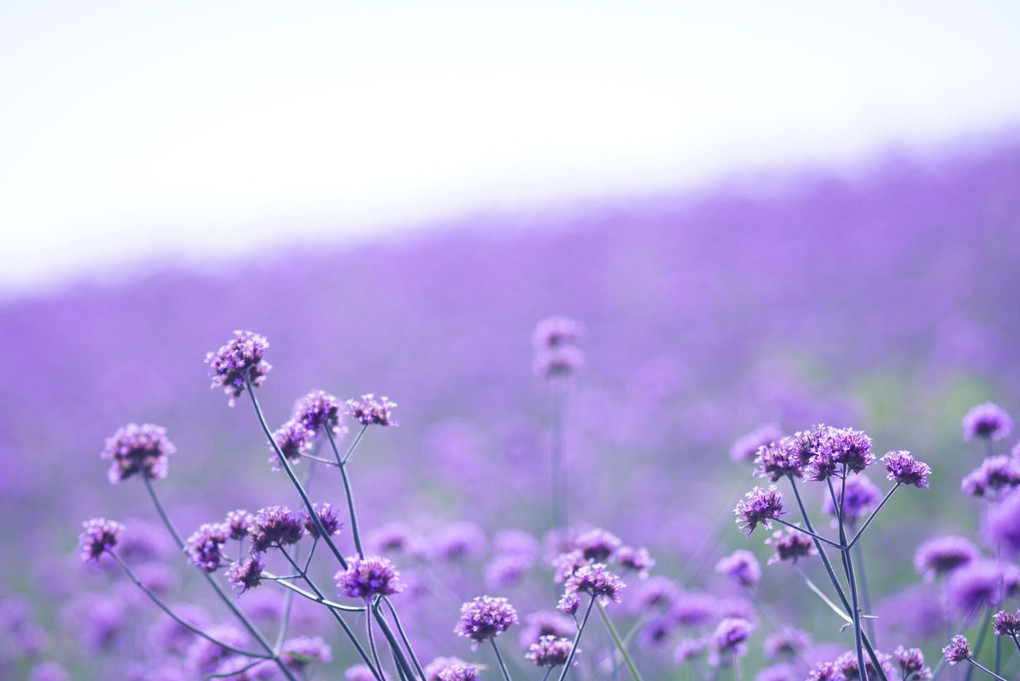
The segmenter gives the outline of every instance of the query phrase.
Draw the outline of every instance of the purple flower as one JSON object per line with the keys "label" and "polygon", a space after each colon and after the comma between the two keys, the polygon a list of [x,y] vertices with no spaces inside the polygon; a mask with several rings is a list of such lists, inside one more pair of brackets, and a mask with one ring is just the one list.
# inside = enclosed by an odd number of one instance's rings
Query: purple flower
{"label": "purple flower", "polygon": [[900,450],[886,453],[881,459],[886,468],[888,479],[902,485],[911,485],[921,488],[929,488],[928,477],[932,471],[928,464],[915,460],[909,451]]}
{"label": "purple flower", "polygon": [[832,662],[818,662],[815,666],[809,673],[806,681],[847,681],[838,670]]}
{"label": "purple flower", "polygon": [[269,462],[272,466],[273,470],[278,472],[282,468],[277,455],[277,448],[290,463],[296,463],[300,461],[301,457],[309,452],[313,445],[314,433],[298,421],[292,420],[285,423],[272,434],[273,444],[269,446],[270,453]]}
{"label": "purple flower", "polygon": [[972,657],[968,640],[962,635],[956,635],[951,641],[942,651],[946,660],[950,665],[954,665],[960,662],[968,660]]}
{"label": "purple flower", "polygon": [[612,533],[600,528],[596,528],[578,535],[572,542],[572,548],[580,550],[585,560],[603,563],[609,560],[616,550],[622,545],[622,541]]}
{"label": "purple flower", "polygon": [[117,543],[117,535],[123,528],[122,524],[103,518],[94,518],[83,523],[84,530],[79,537],[79,545],[84,562],[97,561],[102,554],[112,549]]}
{"label": "purple flower", "polygon": [[990,560],[980,560],[971,563],[955,571],[949,579],[947,592],[949,603],[958,614],[965,615],[984,605],[996,605],[1001,603],[1011,580],[1006,568]]}
{"label": "purple flower", "polygon": [[264,360],[263,356],[269,344],[265,338],[252,332],[239,330],[234,332],[234,338],[215,352],[208,352],[204,361],[210,365],[211,388],[222,387],[229,398],[229,404],[233,406],[235,399],[245,390],[246,382],[258,387],[264,382],[266,374],[272,369],[271,365]]}
{"label": "purple flower", "polygon": [[710,594],[699,591],[685,591],[678,593],[670,607],[670,615],[679,625],[694,628],[703,626],[718,617],[719,601]]}
{"label": "purple flower", "polygon": [[826,428],[822,440],[822,447],[835,464],[845,465],[851,472],[858,473],[875,462],[871,449],[871,439],[862,431],[846,428]]}
{"label": "purple flower", "polygon": [[767,489],[756,487],[746,494],[746,498],[738,502],[734,512],[737,516],[737,523],[749,536],[759,524],[767,528],[771,527],[770,521],[777,519],[786,512],[783,507],[781,495],[773,485]]}
{"label": "purple flower", "polygon": [[358,400],[350,399],[346,401],[347,413],[362,426],[374,425],[387,426],[397,426],[396,422],[392,420],[392,410],[399,405],[384,396],[377,399],[372,393],[364,394]]}
{"label": "purple flower", "polygon": [[629,546],[621,546],[615,553],[614,558],[622,567],[636,572],[639,578],[644,579],[648,577],[649,571],[655,564],[655,560],[651,558],[647,549],[642,547],[635,549]]}
{"label": "purple flower", "polygon": [[227,571],[227,580],[238,593],[243,593],[258,586],[261,582],[262,575],[265,565],[261,555],[257,554],[253,554],[243,562],[234,562]]}
{"label": "purple flower", "polygon": [[518,622],[518,617],[515,609],[508,602],[506,598],[496,598],[488,596],[481,596],[463,604],[461,608],[461,616],[454,629],[454,633],[472,640],[476,644],[494,638]]}
{"label": "purple flower", "polygon": [[[525,655],[526,659],[530,660],[538,667],[550,667],[562,666],[567,663],[572,647],[572,640],[565,638],[560,638],[553,635],[547,635],[540,638],[538,642],[532,644]],[[575,655],[581,651],[577,650]]]}
{"label": "purple flower", "polygon": [[[222,664],[229,659],[231,655],[230,651],[207,639],[199,637],[194,642],[187,652],[187,661],[188,667],[199,674],[205,676],[218,673]],[[219,625],[206,630],[209,636],[228,645],[242,649],[247,643],[247,637],[242,631],[231,625]]]}
{"label": "purple flower", "polygon": [[993,403],[988,402],[972,408],[964,417],[962,423],[964,440],[970,440],[976,437],[997,440],[1007,437],[1010,433],[1013,425],[1009,414]]}
{"label": "purple flower", "polygon": [[137,473],[142,474],[151,479],[166,478],[168,464],[168,456],[176,451],[175,446],[167,439],[165,428],[152,424],[139,425],[132,423],[118,429],[111,437],[107,438],[100,458],[112,460],[108,475],[111,484],[115,484]]}
{"label": "purple flower", "polygon": [[477,667],[467,664],[454,664],[446,667],[438,672],[437,678],[441,681],[475,681],[479,678],[478,674]]}
{"label": "purple flower", "polygon": [[717,663],[726,664],[731,663],[733,659],[746,653],[747,649],[746,642],[749,638],[754,627],[752,623],[742,618],[727,618],[721,620],[711,635],[710,640],[711,649],[717,657]]}
{"label": "purple flower", "polygon": [[995,634],[999,636],[1008,636],[1015,639],[1020,635],[1020,608],[1016,612],[1012,613],[1003,610],[996,613],[993,619],[993,623]]}
{"label": "purple flower", "polygon": [[525,574],[534,564],[534,558],[525,555],[515,554],[496,554],[486,565],[484,569],[484,577],[486,585],[491,588],[504,588],[518,583]]}
{"label": "purple flower", "polygon": [[189,562],[203,570],[210,573],[216,571],[223,561],[222,548],[229,538],[229,530],[227,526],[221,523],[207,523],[200,526],[185,542],[185,549],[189,556]]}
{"label": "purple flower", "polygon": [[227,513],[224,523],[226,527],[230,539],[241,539],[247,536],[253,520],[253,515],[242,509],[237,509]]}
{"label": "purple flower", "polygon": [[770,538],[766,539],[765,543],[773,548],[774,552],[768,561],[769,565],[784,561],[796,562],[800,558],[812,555],[816,552],[813,540],[807,535],[800,531],[791,528],[775,531]]}
{"label": "purple flower", "polygon": [[755,677],[754,681],[800,681],[800,677],[795,669],[787,664],[780,663],[762,669]]}
{"label": "purple flower", "polygon": [[691,660],[701,655],[704,651],[707,643],[702,639],[684,639],[679,642],[674,652],[674,662],[678,664],[682,664]]}
{"label": "purple flower", "polygon": [[637,614],[643,614],[648,611],[663,608],[668,608],[674,601],[678,593],[678,589],[673,581],[665,577],[657,576],[638,584],[637,591],[628,601],[631,611]]}
{"label": "purple flower", "polygon": [[564,581],[578,569],[583,566],[590,563],[585,559],[581,550],[577,549],[559,554],[552,559],[552,566],[554,569],[554,582],[559,583]]}
{"label": "purple flower", "polygon": [[[329,503],[317,504],[312,504],[316,515],[327,535],[331,537],[335,535],[340,531],[342,524],[340,520],[339,511]],[[303,508],[298,515],[307,534],[316,539],[320,538],[319,526],[311,515]]]}
{"label": "purple flower", "polygon": [[809,634],[791,627],[785,627],[766,638],[763,647],[763,652],[766,659],[775,659],[781,657],[795,657],[803,653],[811,644],[812,640]]}
{"label": "purple flower", "polygon": [[914,565],[918,573],[922,575],[925,581],[932,581],[937,577],[947,574],[976,560],[980,555],[978,549],[966,539],[958,536],[944,536],[930,539],[921,544],[915,552]]}
{"label": "purple flower", "polygon": [[[849,651],[836,659],[834,665],[836,672],[843,675],[834,677],[843,681],[855,681],[862,678],[859,668],[858,659],[855,653]],[[876,653],[886,678],[893,678],[894,671],[891,665],[890,656],[880,652]],[[869,657],[865,656],[865,666],[868,679],[876,679],[880,678],[878,673]]]}
{"label": "purple flower", "polygon": [[584,329],[578,321],[565,317],[552,316],[542,320],[537,325],[532,336],[532,343],[536,350],[546,349],[575,344],[584,335]]}
{"label": "purple flower", "polygon": [[786,476],[799,477],[803,475],[803,464],[800,454],[800,449],[794,439],[787,437],[777,442],[773,442],[759,448],[754,456],[755,471],[758,476],[768,478],[772,483]]}
{"label": "purple flower", "polygon": [[425,681],[440,681],[439,673],[449,667],[460,665],[467,666],[466,662],[456,657],[436,657],[423,668],[425,675]]}
{"label": "purple flower", "polygon": [[418,555],[421,551],[421,540],[412,530],[402,523],[397,522],[381,526],[370,531],[365,538],[365,544],[371,553],[381,554],[407,552],[412,555]]}
{"label": "purple flower", "polygon": [[577,372],[585,366],[585,358],[583,352],[574,345],[565,345],[557,347],[538,351],[535,356],[533,367],[536,374],[546,378],[566,378]]}
{"label": "purple flower", "polygon": [[344,677],[346,681],[376,681],[376,676],[368,666],[364,664],[358,664],[348,668],[345,672]]}
{"label": "purple flower", "polygon": [[545,611],[537,611],[526,616],[524,625],[519,636],[520,647],[526,648],[537,642],[544,636],[552,636],[558,638],[570,638],[576,631],[576,626],[573,620],[558,613]]}
{"label": "purple flower", "polygon": [[961,489],[970,496],[979,497],[985,496],[990,489],[998,495],[1003,491],[1014,488],[1020,485],[1020,460],[1009,456],[1000,455],[985,458],[980,466],[964,477],[961,483]]}
{"label": "purple flower", "polygon": [[[845,491],[845,499],[843,503],[844,518],[848,523],[852,523],[869,513],[880,502],[882,495],[880,491],[866,476],[861,475],[847,478],[843,487]],[[822,511],[828,515],[836,516],[835,508],[831,495],[823,496]],[[840,486],[836,485],[837,497],[839,494]]]}
{"label": "purple flower", "polygon": [[401,593],[404,589],[397,571],[388,559],[376,556],[355,557],[347,558],[348,565],[347,569],[338,571],[334,576],[338,589],[342,594],[352,598],[369,599],[375,596],[385,596]]}
{"label": "purple flower", "polygon": [[580,607],[580,600],[576,592],[565,592],[558,601],[557,609],[568,615],[575,615]]}
{"label": "purple flower", "polygon": [[730,555],[719,560],[715,567],[715,571],[737,581],[741,586],[750,587],[757,585],[761,578],[761,568],[754,554],[746,550],[737,550]]}
{"label": "purple flower", "polygon": [[933,678],[932,670],[925,663],[923,652],[918,648],[907,649],[902,646],[898,646],[894,651],[893,656],[899,667],[903,681],[927,681]]}
{"label": "purple flower", "polygon": [[284,546],[296,543],[303,536],[304,528],[301,519],[286,506],[271,506],[259,510],[255,515],[249,533],[253,551],[261,553],[274,546]]}
{"label": "purple flower", "polygon": [[293,411],[293,420],[298,422],[317,437],[321,429],[326,429],[335,435],[341,435],[345,430],[340,422],[342,403],[338,398],[321,390],[310,393],[297,401]]}
{"label": "purple flower", "polygon": [[738,439],[733,445],[730,452],[730,458],[734,461],[740,463],[750,462],[754,460],[759,449],[779,441],[783,437],[779,427],[774,424],[767,424]]}
{"label": "purple flower", "polygon": [[609,601],[620,603],[619,593],[626,585],[615,575],[608,570],[604,564],[583,565],[567,579],[565,585],[565,593],[586,593],[598,599],[601,604],[606,605]]}
{"label": "purple flower", "polygon": [[485,535],[477,524],[465,521],[452,523],[445,527],[433,541],[433,551],[435,556],[441,560],[450,561],[462,560],[481,551],[485,543]]}
{"label": "purple flower", "polygon": [[281,654],[281,659],[288,667],[299,670],[303,669],[312,661],[323,663],[328,663],[332,661],[332,652],[330,646],[325,643],[321,637],[299,636],[284,642]]}

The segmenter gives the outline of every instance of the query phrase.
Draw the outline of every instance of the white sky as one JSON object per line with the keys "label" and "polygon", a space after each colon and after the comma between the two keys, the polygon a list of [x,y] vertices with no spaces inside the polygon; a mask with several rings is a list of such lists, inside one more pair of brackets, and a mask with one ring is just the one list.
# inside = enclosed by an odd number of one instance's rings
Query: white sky
{"label": "white sky", "polygon": [[860,159],[893,145],[912,149],[1020,123],[1020,3],[1014,1],[820,2],[816,0],[504,2],[288,2],[5,0],[0,15],[0,292],[12,293],[143,257],[184,258],[238,256],[281,242],[330,240],[492,205],[528,206],[554,200],[680,187],[740,168]]}

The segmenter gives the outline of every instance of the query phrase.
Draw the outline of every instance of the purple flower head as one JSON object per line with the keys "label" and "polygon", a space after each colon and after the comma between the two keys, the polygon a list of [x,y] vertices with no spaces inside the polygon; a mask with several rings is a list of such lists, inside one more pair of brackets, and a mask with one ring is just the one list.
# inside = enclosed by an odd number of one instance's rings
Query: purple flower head
{"label": "purple flower head", "polygon": [[825,451],[828,459],[838,465],[845,465],[850,472],[858,473],[874,463],[875,458],[871,450],[871,439],[862,431],[846,428],[829,428],[824,429],[821,441],[821,449]]}
{"label": "purple flower head", "polygon": [[818,662],[808,674],[807,681],[846,681],[845,677],[841,673],[832,662]]}
{"label": "purple flower head", "polygon": [[581,534],[574,538],[572,548],[580,550],[585,560],[604,563],[610,559],[618,548],[622,545],[622,541],[612,533],[600,528],[596,528]]}
{"label": "purple flower head", "polygon": [[479,679],[477,666],[468,664],[454,664],[446,667],[438,672],[437,677],[440,681],[476,681]]}
{"label": "purple flower head", "polygon": [[738,525],[750,536],[756,527],[760,524],[767,528],[771,527],[771,522],[787,512],[783,509],[782,497],[774,485],[766,489],[758,487],[747,493],[746,498],[737,503],[735,510]]}
{"label": "purple flower head", "polygon": [[733,553],[719,560],[715,567],[717,573],[725,575],[745,587],[755,587],[761,579],[761,568],[754,554],[746,550],[737,550]]}
{"label": "purple flower head", "polygon": [[[540,637],[538,642],[532,644],[525,655],[526,659],[531,660],[537,667],[553,667],[565,665],[569,658],[573,642],[567,638],[561,638],[551,635]],[[577,650],[575,655],[581,651]]]}
{"label": "purple flower head", "polygon": [[1002,502],[991,509],[987,515],[984,531],[995,547],[1000,548],[1011,554],[1020,554],[1020,492],[1013,491]]}
{"label": "purple flower head", "polygon": [[[340,519],[339,511],[329,503],[320,504],[316,502],[313,506],[316,515],[327,535],[331,537],[337,534],[340,530],[343,524]],[[306,532],[312,537],[317,539],[320,538],[319,526],[308,512],[303,508],[298,515]]]}
{"label": "purple flower head", "polygon": [[726,618],[721,620],[710,637],[710,643],[713,653],[718,656],[718,663],[727,664],[735,658],[746,653],[747,649],[746,642],[749,638],[754,628],[753,624],[747,620],[740,618]]}
{"label": "purple flower head", "polygon": [[771,537],[765,540],[765,544],[771,546],[774,551],[768,562],[769,565],[785,561],[795,562],[801,558],[813,555],[816,551],[813,540],[802,532],[791,528],[779,530],[773,533]]}
{"label": "purple flower head", "polygon": [[404,589],[397,571],[388,559],[376,556],[355,557],[347,558],[348,565],[347,569],[338,571],[334,576],[339,592],[348,597],[353,598],[368,599],[377,595],[384,596],[401,593]]}
{"label": "purple flower head", "polygon": [[317,438],[321,429],[325,429],[336,435],[342,435],[346,429],[341,425],[342,407],[344,406],[338,398],[321,390],[310,393],[297,401],[293,411],[293,420],[301,424]]}
{"label": "purple flower head", "polygon": [[519,642],[522,648],[527,648],[538,641],[544,636],[552,636],[558,638],[568,638],[574,635],[577,628],[573,620],[558,613],[545,611],[537,611],[526,616],[525,621],[519,637]]}
{"label": "purple flower head", "polygon": [[754,461],[760,448],[765,447],[782,439],[782,433],[776,424],[767,424],[738,439],[733,445],[730,452],[730,457],[734,462],[745,463]]}
{"label": "purple flower head", "polygon": [[626,586],[617,576],[609,571],[604,564],[584,565],[576,571],[566,580],[565,589],[566,593],[586,593],[598,599],[601,604],[605,605],[609,602],[620,603],[619,592]]}
{"label": "purple flower head", "polygon": [[384,396],[377,398],[371,393],[364,394],[358,399],[350,399],[346,401],[347,413],[356,421],[363,426],[375,425],[384,426],[397,426],[396,422],[392,420],[392,410],[399,405]]}
{"label": "purple flower head", "polygon": [[763,652],[766,659],[776,659],[782,657],[795,657],[803,653],[812,643],[811,636],[805,632],[791,627],[785,627],[766,638],[763,647]]}
{"label": "purple flower head", "polygon": [[33,668],[28,678],[28,681],[71,681],[71,677],[63,667],[54,662],[42,662]]}
{"label": "purple flower head", "polygon": [[532,336],[532,342],[535,349],[540,350],[576,344],[583,335],[585,331],[579,322],[570,318],[554,316],[541,320],[537,325]]}
{"label": "purple flower head", "polygon": [[261,555],[257,554],[253,554],[243,562],[234,562],[227,571],[227,580],[238,593],[243,593],[258,586],[261,582],[262,575],[265,565]]}
{"label": "purple flower head", "polygon": [[[867,477],[861,475],[853,477],[848,477],[845,483],[845,499],[843,503],[844,516],[847,522],[852,523],[869,513],[881,501],[882,495],[880,491]],[[836,513],[831,495],[823,496],[822,511],[835,517]],[[836,485],[836,494],[839,495],[840,486]]]}
{"label": "purple flower head", "polygon": [[463,604],[461,608],[461,616],[454,629],[454,633],[470,639],[476,644],[494,638],[518,622],[518,617],[515,609],[508,602],[506,598],[496,598],[488,596],[481,596]]}
{"label": "purple flower head", "polygon": [[947,592],[949,603],[958,614],[965,615],[984,605],[996,605],[1002,602],[1006,591],[1009,587],[1010,576],[1004,567],[991,560],[978,560],[956,570],[949,578]]}
{"label": "purple flower head", "polygon": [[253,551],[261,553],[274,546],[284,546],[293,544],[300,540],[304,533],[304,527],[300,517],[285,506],[271,506],[259,510],[255,515],[249,533]]}
{"label": "purple flower head", "polygon": [[585,559],[582,550],[576,549],[559,554],[552,559],[552,565],[554,569],[554,582],[559,583],[564,581],[581,567],[590,563]]}
{"label": "purple flower head", "polygon": [[646,648],[653,648],[666,642],[678,628],[680,626],[668,615],[660,615],[649,620],[639,630],[637,636],[637,641],[640,646]]}
{"label": "purple flower head", "polygon": [[314,442],[314,433],[298,421],[289,420],[271,434],[273,442],[269,448],[270,453],[269,462],[276,473],[282,469],[276,452],[277,448],[290,463],[298,463],[302,456],[310,452]]}
{"label": "purple flower head", "polygon": [[669,608],[677,597],[678,589],[674,582],[666,577],[656,576],[638,584],[636,592],[628,601],[629,608],[635,614],[644,614],[654,610]]}
{"label": "purple flower head", "polygon": [[1007,437],[1011,432],[1013,423],[1008,413],[993,403],[988,402],[972,408],[964,417],[962,423],[964,440],[970,440],[976,438],[985,438],[997,440]]}
{"label": "purple flower head", "polygon": [[1020,608],[1017,611],[1012,613],[1004,611],[1000,611],[994,615],[993,624],[995,634],[999,636],[1007,636],[1016,639],[1020,634]]}
{"label": "purple flower head", "polygon": [[[857,656],[852,652],[847,652],[835,660],[834,665],[836,672],[842,675],[833,678],[842,681],[855,681],[862,678],[859,668]],[[894,671],[889,656],[879,652],[876,653],[886,678],[894,678]],[[872,661],[866,655],[865,664],[868,679],[880,679],[878,672],[874,667]]]}
{"label": "purple flower head", "polygon": [[755,677],[754,681],[800,681],[801,678],[795,669],[788,664],[780,663],[762,669]]}
{"label": "purple flower head", "polygon": [[932,581],[937,577],[950,573],[978,559],[980,554],[977,548],[966,539],[958,536],[944,536],[927,540],[918,547],[914,557],[914,566],[918,573],[922,575],[925,581]]}
{"label": "purple flower head", "polygon": [[536,353],[533,366],[535,373],[541,377],[550,378],[566,378],[577,372],[585,366],[585,357],[583,352],[574,345],[565,345],[541,350]]}
{"label": "purple flower head", "polygon": [[[187,666],[195,673],[206,676],[218,673],[222,664],[230,658],[231,652],[206,638],[196,637],[186,656]],[[209,628],[206,632],[211,638],[234,647],[243,648],[247,643],[247,636],[237,628],[231,625],[217,625]]]}
{"label": "purple flower head", "polygon": [[970,496],[983,497],[991,490],[996,497],[1000,495],[1005,491],[1017,487],[1020,483],[1020,460],[1009,456],[1000,455],[985,458],[980,466],[964,477],[961,483],[961,489]]}
{"label": "purple flower head", "polygon": [[928,476],[933,471],[928,464],[918,461],[907,451],[900,450],[886,453],[881,459],[886,468],[888,479],[902,485],[911,485],[921,488],[929,488]]}
{"label": "purple flower head", "polygon": [[580,607],[580,599],[576,592],[565,592],[558,601],[557,609],[568,615],[575,615]]}
{"label": "purple flower head", "polygon": [[203,570],[210,573],[216,571],[223,562],[222,548],[229,538],[229,529],[224,523],[207,523],[200,526],[185,542],[185,549],[189,556],[189,562]]}
{"label": "purple flower head", "polygon": [[176,451],[175,446],[167,439],[165,428],[152,424],[139,425],[132,423],[118,429],[111,437],[107,438],[100,458],[112,460],[108,475],[111,484],[115,484],[137,473],[142,474],[151,479],[166,478],[168,464],[168,456]]}
{"label": "purple flower head", "polygon": [[485,534],[477,524],[465,521],[458,521],[447,526],[433,539],[433,552],[436,558],[446,561],[456,561],[463,560],[482,551],[485,544]]}
{"label": "purple flower head", "polygon": [[376,676],[368,666],[364,664],[358,664],[348,668],[345,672],[344,677],[345,681],[376,681]]}
{"label": "purple flower head", "polygon": [[116,546],[118,534],[124,527],[119,523],[101,518],[94,518],[83,523],[83,531],[79,536],[79,545],[84,562],[97,561],[101,555]]}
{"label": "purple flower head", "polygon": [[638,577],[642,579],[647,578],[650,570],[655,564],[655,560],[651,558],[647,549],[642,547],[635,549],[629,546],[622,546],[615,552],[614,559],[624,568],[636,572]]}
{"label": "purple flower head", "polygon": [[325,643],[321,637],[300,636],[285,641],[282,648],[281,659],[289,667],[301,671],[311,662],[328,663],[332,661],[332,652],[330,646]]}
{"label": "purple flower head", "polygon": [[486,585],[490,588],[504,588],[517,584],[534,564],[535,560],[532,556],[511,553],[507,554],[497,554],[487,563],[484,569],[484,577]]}
{"label": "purple flower head", "polygon": [[422,551],[421,540],[407,525],[399,522],[387,524],[372,530],[368,533],[365,539],[366,546],[371,553],[381,554],[406,553],[412,555],[417,555]]}
{"label": "purple flower head", "polygon": [[436,657],[424,667],[425,681],[440,681],[439,673],[447,668],[457,666],[467,666],[467,663],[461,659],[456,657]]}
{"label": "purple flower head", "polygon": [[233,406],[235,399],[245,390],[246,382],[258,387],[264,382],[266,374],[273,368],[262,358],[270,343],[263,336],[247,331],[234,331],[235,337],[217,351],[207,353],[205,362],[210,365],[211,388],[222,387],[229,398],[229,404]]}
{"label": "purple flower head", "polygon": [[224,523],[227,529],[228,535],[230,539],[241,539],[248,536],[249,530],[253,521],[253,515],[242,509],[237,509],[227,513]]}
{"label": "purple flower head", "polygon": [[754,455],[755,472],[760,477],[768,478],[772,483],[786,476],[799,477],[803,475],[804,465],[801,458],[799,446],[794,438],[786,437],[777,442],[770,443],[759,448]]}
{"label": "purple flower head", "polygon": [[500,554],[512,554],[537,560],[540,553],[540,545],[538,540],[532,535],[526,532],[518,530],[508,530],[497,533],[493,539],[493,551]]}
{"label": "purple flower head", "polygon": [[969,660],[972,656],[968,640],[962,635],[956,635],[951,641],[942,651],[946,660],[951,666],[963,661]]}
{"label": "purple flower head", "polygon": [[903,681],[928,681],[933,678],[932,670],[925,663],[923,652],[918,648],[907,649],[902,646],[898,646],[894,651],[893,656],[896,661],[900,671]]}
{"label": "purple flower head", "polygon": [[706,650],[706,642],[702,639],[684,639],[679,642],[674,652],[674,662],[677,664],[682,664],[698,657]]}
{"label": "purple flower head", "polygon": [[704,626],[718,617],[719,601],[709,593],[698,591],[685,591],[677,594],[672,603],[669,614],[679,625],[694,628]]}

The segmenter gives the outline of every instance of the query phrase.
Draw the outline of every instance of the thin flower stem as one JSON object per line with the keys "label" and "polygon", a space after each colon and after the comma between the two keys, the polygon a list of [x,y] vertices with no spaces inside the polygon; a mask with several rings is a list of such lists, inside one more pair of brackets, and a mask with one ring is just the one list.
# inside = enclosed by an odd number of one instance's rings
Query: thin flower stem
{"label": "thin flower stem", "polygon": [[[993,607],[991,603],[988,603],[982,625],[972,653],[975,659],[979,656],[989,629],[989,625],[991,621]],[[965,681],[969,681],[972,675],[973,667],[969,667],[964,676]],[[991,672],[977,665],[981,669],[991,674]]]}
{"label": "thin flower stem", "polygon": [[574,639],[568,658],[558,678],[558,681],[563,681],[571,669],[574,657],[577,651],[578,645],[595,603],[595,597],[592,596]]}
{"label": "thin flower stem", "polygon": [[550,666],[545,673],[542,678],[541,681],[548,681],[549,678],[554,668],[554,667]]}
{"label": "thin flower stem", "polygon": [[847,467],[844,463],[839,500],[837,504],[831,480],[829,477],[827,482],[830,492],[833,496],[834,506],[837,510],[840,544],[845,547],[842,551],[842,558],[851,593],[851,602],[852,606],[851,615],[853,619],[855,650],[857,658],[859,674],[862,681],[868,681],[868,675],[864,661],[863,642],[859,596],[852,557],[847,545],[846,526],[844,521],[845,513],[844,504]]}
{"label": "thin flower stem", "polygon": [[[368,612],[365,617],[367,634],[370,650],[377,669],[382,670],[383,668],[378,653],[374,638],[372,626],[372,618]],[[371,597],[365,597],[366,610],[371,610]]]}
{"label": "thin flower stem", "polygon": [[405,632],[396,610],[389,598],[385,596],[381,599],[387,607],[393,619],[399,635],[404,646],[411,658],[411,660],[417,671],[421,676],[423,680],[426,676],[423,668]]}
{"label": "thin flower stem", "polygon": [[869,516],[850,542],[848,547],[852,548],[857,544],[872,521],[900,486],[901,486],[898,482],[886,494],[880,503]]}
{"label": "thin flower stem", "polygon": [[[317,596],[288,582],[284,581],[279,577],[264,573],[264,579],[275,581],[286,588],[308,600],[322,605],[330,609],[344,612],[361,613],[365,612],[364,608],[344,605]],[[303,577],[303,575],[298,576]]]}
{"label": "thin flower stem", "polygon": [[842,549],[842,545],[832,541],[814,532],[778,518],[773,519],[779,523],[805,534],[836,549]]}
{"label": "thin flower stem", "polygon": [[363,425],[343,457],[340,461],[341,464],[346,464],[353,454],[368,428],[368,425]]}
{"label": "thin flower stem", "polygon": [[1020,652],[1020,639],[1018,639],[1018,636],[1014,634],[1015,635],[1011,635],[1011,638],[1014,643],[1016,647],[1018,652]]}
{"label": "thin flower stem", "polygon": [[122,569],[130,580],[149,597],[157,607],[179,624],[193,633],[226,650],[247,657],[262,660],[273,659],[273,655],[260,654],[240,649],[223,642],[211,636],[184,620],[163,603],[152,591],[141,582],[120,556],[110,550],[108,553]]}
{"label": "thin flower stem", "polygon": [[[294,591],[288,590],[284,595],[284,606],[280,625],[274,649],[278,655],[281,651],[288,631],[293,604],[294,596]],[[305,488],[309,486],[315,471],[315,463],[313,462],[308,465],[304,481]],[[300,545],[296,545],[294,549],[295,568],[297,562],[300,558]],[[305,563],[304,569],[299,569],[300,574],[306,574],[310,563],[311,551],[308,559]],[[312,546],[312,552],[314,550],[316,539]]]}
{"label": "thin flower stem", "polygon": [[[862,604],[865,612],[872,613],[872,608],[869,585],[865,568],[863,551],[859,545],[852,549],[854,555],[855,567],[860,578],[860,587]],[[868,635],[872,642],[876,641],[873,618],[868,618],[865,623]]]}
{"label": "thin flower stem", "polygon": [[851,617],[838,606],[829,599],[824,593],[806,574],[800,566],[794,563],[795,568],[802,577],[810,590],[820,597],[841,619],[848,623],[852,623]]}
{"label": "thin flower stem", "polygon": [[324,458],[308,454],[298,454],[299,457],[310,461],[315,463],[319,463],[327,466],[334,467],[338,467],[338,464],[334,461]]}
{"label": "thin flower stem", "polygon": [[551,384],[552,401],[551,448],[552,483],[552,519],[554,528],[565,527],[567,523],[567,505],[565,483],[565,477],[563,469],[563,431],[565,392],[565,385],[561,385],[559,381],[553,380]]}
{"label": "thin flower stem", "polygon": [[512,681],[512,680],[500,653],[498,647],[495,642],[495,637],[489,639],[497,659],[504,681]]}
{"label": "thin flower stem", "polygon": [[[329,429],[325,429],[330,444],[336,458],[337,464],[341,473],[343,483],[350,517],[352,534],[357,552],[359,556],[364,557],[364,553],[361,541],[358,522],[351,487],[345,465],[341,457],[332,434]],[[359,434],[359,438],[364,432],[366,425]]]}
{"label": "thin flower stem", "polygon": [[203,679],[234,678],[242,678],[241,676],[244,672],[253,668],[262,662],[261,660],[256,660],[241,668],[222,673],[210,674],[204,676]]}
{"label": "thin flower stem", "polygon": [[632,676],[635,681],[643,681],[643,680],[616,629],[601,603],[596,603],[599,613],[609,632]]}
{"label": "thin flower stem", "polygon": [[[284,675],[290,681],[298,681],[293,672],[277,657],[272,655],[273,651],[267,640],[254,624],[238,607],[234,601],[223,589],[210,573],[200,569],[199,571],[217,594],[220,599],[244,627],[271,657]],[[168,530],[181,551],[185,551],[185,544],[175,525],[165,510],[149,477],[142,475],[148,493],[157,511]]]}
{"label": "thin flower stem", "polygon": [[1007,679],[992,671],[988,669],[982,665],[972,658],[969,658],[968,660],[972,666],[968,668],[968,672],[969,672],[976,667],[989,676],[999,681],[1007,681]]}
{"label": "thin flower stem", "polygon": [[995,646],[994,669],[995,674],[1000,674],[1002,666],[1002,636],[995,636]]}

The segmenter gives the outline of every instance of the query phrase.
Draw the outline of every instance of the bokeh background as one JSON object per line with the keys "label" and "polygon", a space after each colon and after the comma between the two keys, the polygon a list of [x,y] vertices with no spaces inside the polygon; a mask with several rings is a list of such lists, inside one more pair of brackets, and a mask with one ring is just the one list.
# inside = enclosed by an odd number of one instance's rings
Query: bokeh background
{"label": "bokeh background", "polygon": [[[988,400],[1020,410],[1016,355],[1020,326],[1020,8],[1008,2],[819,6],[815,3],[394,3],[385,7],[337,3],[8,3],[0,12],[0,208],[5,243],[0,252],[0,508],[2,592],[42,631],[34,653],[6,651],[5,671],[20,679],[39,658],[59,660],[83,679],[121,673],[139,646],[127,636],[88,639],[82,613],[107,576],[80,569],[74,544],[82,520],[96,515],[153,521],[141,486],[109,486],[99,454],[105,438],[127,421],[165,424],[177,448],[163,493],[186,530],[235,508],[295,502],[285,483],[269,469],[264,438],[245,403],[231,410],[209,385],[203,357],[242,327],[267,335],[274,369],[260,395],[273,423],[285,421],[295,398],[316,387],[347,398],[369,391],[396,399],[399,428],[371,434],[358,456],[357,496],[366,526],[401,521],[429,538],[460,519],[484,530],[547,530],[549,393],[532,371],[530,333],[540,318],[561,313],[584,322],[587,365],[573,383],[567,411],[566,449],[572,516],[650,548],[664,575],[711,580],[702,537],[714,535],[751,471],[728,460],[731,443],[757,426],[774,421],[788,432],[821,422],[865,428],[881,451],[910,448],[936,468],[932,492],[893,500],[895,520],[874,530],[891,547],[875,570],[876,591],[892,594],[913,583],[912,549],[937,530],[973,531],[974,520],[956,482],[981,458],[960,436],[960,419],[971,405]],[[751,546],[730,522],[714,550]],[[482,582],[480,565],[455,577],[457,596]],[[434,635],[424,646],[466,655],[462,643]],[[825,620],[793,603],[786,612]]]}

